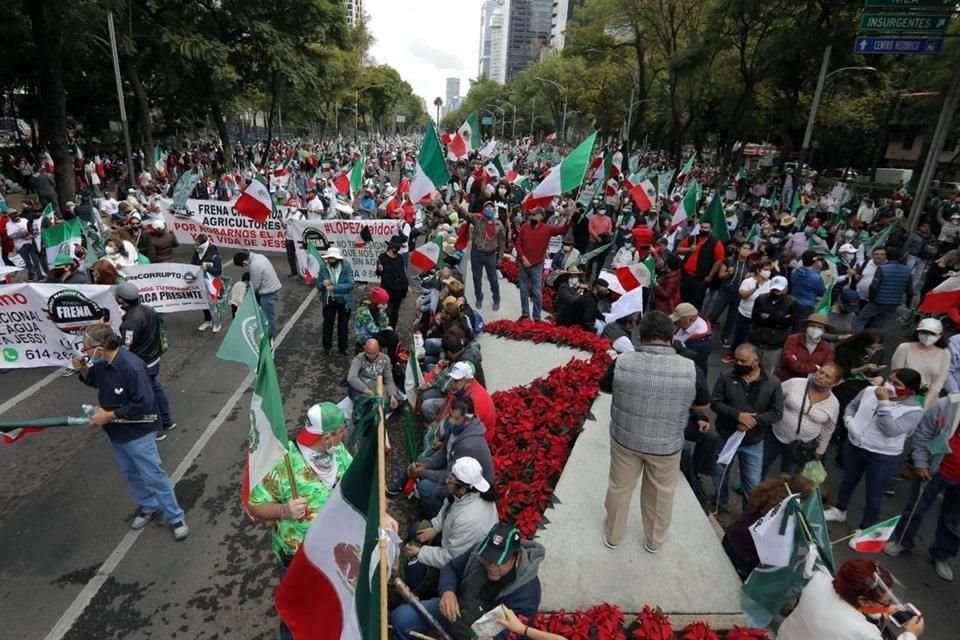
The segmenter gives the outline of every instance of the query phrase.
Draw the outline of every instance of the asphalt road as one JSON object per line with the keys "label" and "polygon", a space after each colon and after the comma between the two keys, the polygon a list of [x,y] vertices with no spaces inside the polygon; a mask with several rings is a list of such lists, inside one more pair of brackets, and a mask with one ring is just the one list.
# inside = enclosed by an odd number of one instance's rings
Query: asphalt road
{"label": "asphalt road", "polygon": [[[248,374],[242,365],[218,360],[214,355],[223,334],[198,333],[199,312],[167,316],[171,351],[163,357],[162,374],[178,429],[158,444],[168,472],[182,471],[176,490],[192,530],[189,540],[176,544],[168,528],[156,521],[136,536],[127,527],[136,509],[103,434],[82,428],[32,435],[13,445],[0,446],[0,637],[20,640],[177,638],[203,640],[275,638],[277,619],[271,602],[276,582],[267,526],[252,524],[243,516],[239,503],[250,389],[243,386]],[[342,398],[347,356],[321,354],[319,302],[315,298],[306,304],[275,353],[288,428],[295,430],[311,403]],[[960,604],[960,588],[935,576],[924,549],[931,539],[936,510],[927,516],[919,550],[899,558],[877,557],[902,583],[899,593],[926,613],[928,639],[956,638],[951,612]],[[48,384],[6,409],[11,400],[50,376],[51,369],[20,370],[0,376],[0,416],[3,420],[79,413],[81,404],[95,399],[94,392],[72,378],[52,377]],[[278,313],[281,325],[285,327],[307,298],[310,290],[299,281],[285,278]],[[908,482],[896,483],[896,496],[885,499],[883,516],[898,514],[908,494]],[[862,488],[850,505],[850,523],[857,523],[862,507]],[[835,492],[841,475],[832,467],[825,489]],[[844,543],[834,548],[840,562],[854,555]],[[834,539],[849,533],[848,525],[831,525]],[[286,274],[283,255],[272,257],[279,274]],[[721,368],[718,351],[711,364],[713,378]],[[514,286],[504,283],[504,296],[518,295]],[[177,259],[188,260],[188,250],[181,249]]]}

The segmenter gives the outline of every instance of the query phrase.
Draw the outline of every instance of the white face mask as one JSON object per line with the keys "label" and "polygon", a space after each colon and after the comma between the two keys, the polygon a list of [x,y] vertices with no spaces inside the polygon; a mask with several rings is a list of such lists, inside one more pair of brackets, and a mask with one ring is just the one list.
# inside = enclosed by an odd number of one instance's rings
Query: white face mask
{"label": "white face mask", "polygon": [[921,344],[925,346],[933,346],[937,341],[940,336],[924,333],[918,336],[918,339]]}
{"label": "white face mask", "polygon": [[377,307],[380,312],[384,312],[388,309],[388,304],[378,304]]}
{"label": "white face mask", "polygon": [[569,279],[568,277],[568,282],[569,286],[573,287],[577,287],[579,284],[579,278],[574,277],[570,277]]}
{"label": "white face mask", "polygon": [[766,270],[761,270],[759,273],[762,278],[766,279],[770,279],[772,272],[772,271],[768,269]]}
{"label": "white face mask", "polygon": [[811,327],[806,328],[806,334],[809,339],[815,341],[819,341],[824,333],[824,329],[817,327]]}
{"label": "white face mask", "polygon": [[107,246],[105,249],[106,254],[108,255],[112,255],[116,254],[116,250],[115,248],[111,246]]}
{"label": "white face mask", "polygon": [[892,397],[896,397],[897,393],[896,387],[890,382],[885,382],[884,387],[888,393]]}

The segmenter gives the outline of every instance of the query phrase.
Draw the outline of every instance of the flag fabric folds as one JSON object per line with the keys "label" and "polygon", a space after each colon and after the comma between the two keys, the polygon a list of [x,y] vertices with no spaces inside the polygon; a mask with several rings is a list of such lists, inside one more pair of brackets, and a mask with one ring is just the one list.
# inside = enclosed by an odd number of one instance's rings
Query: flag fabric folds
{"label": "flag fabric folds", "polygon": [[553,167],[545,177],[523,201],[523,211],[529,211],[537,207],[546,207],[556,197],[566,192],[574,190],[582,184],[590,158],[591,152],[597,135],[595,131],[579,145],[558,165]]}
{"label": "flag fabric folds", "polygon": [[266,184],[257,175],[248,185],[234,204],[233,209],[238,213],[260,223],[264,223],[273,211],[273,203]]}
{"label": "flag fabric folds", "polygon": [[438,139],[432,122],[429,122],[417,159],[415,176],[410,186],[410,200],[416,204],[428,196],[441,185],[445,184],[450,178]]}
{"label": "flag fabric folds", "polygon": [[52,266],[57,256],[61,254],[73,257],[75,247],[81,244],[84,233],[83,225],[79,217],[59,223],[42,230],[41,235],[43,245],[46,249],[47,264]]}
{"label": "flag fabric folds", "polygon": [[897,525],[900,520],[901,516],[897,516],[873,525],[864,529],[854,536],[850,544],[857,551],[863,553],[880,553],[883,549],[886,542],[890,540]]}
{"label": "flag fabric folds", "polygon": [[245,296],[216,354],[218,358],[230,361],[240,362],[247,365],[252,374],[257,372],[262,343],[266,324],[252,288],[248,288]]}

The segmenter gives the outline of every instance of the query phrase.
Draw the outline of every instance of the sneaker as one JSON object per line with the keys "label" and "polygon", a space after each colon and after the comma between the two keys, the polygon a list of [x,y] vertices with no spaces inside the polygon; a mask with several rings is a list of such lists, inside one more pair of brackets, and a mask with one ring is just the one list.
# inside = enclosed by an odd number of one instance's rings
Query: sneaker
{"label": "sneaker", "polygon": [[903,546],[899,543],[893,540],[889,540],[885,545],[883,550],[886,555],[893,557],[897,557],[902,554],[905,550]]}
{"label": "sneaker", "polygon": [[212,327],[212,322],[208,321],[204,321],[198,328],[197,330],[200,331],[205,331],[210,328]]}
{"label": "sneaker", "polygon": [[156,433],[155,438],[156,441],[161,441],[167,439],[167,435],[162,429]]}
{"label": "sneaker", "polygon": [[846,522],[847,514],[845,510],[840,510],[835,507],[830,507],[824,511],[824,517],[827,522]]}
{"label": "sneaker", "polygon": [[63,378],[69,377],[75,374],[76,372],[77,371],[72,368],[68,367],[66,367],[61,370],[61,377],[65,377]]}
{"label": "sneaker", "polygon": [[890,485],[889,485],[883,490],[883,495],[888,496],[894,496],[895,494],[895,489]]}
{"label": "sneaker", "polygon": [[493,303],[492,308],[493,311],[499,311],[500,307],[500,305],[499,301]]}
{"label": "sneaker", "polygon": [[646,551],[651,554],[655,554],[657,553],[659,549],[652,546],[647,542],[645,541],[643,546]]}
{"label": "sneaker", "polygon": [[163,426],[162,430],[168,432],[173,430],[177,428],[177,423],[175,422],[170,423],[170,424]]}
{"label": "sneaker", "polygon": [[525,315],[521,315],[518,320],[518,322],[523,322],[529,320],[529,316]]}
{"label": "sneaker", "polygon": [[723,338],[722,340],[721,338],[721,343],[722,347],[729,349],[731,347],[731,343],[729,339]]}
{"label": "sneaker", "polygon": [[732,364],[735,360],[735,359],[732,354],[724,355],[721,359],[721,363],[726,364]]}
{"label": "sneaker", "polygon": [[214,323],[212,327],[212,333],[216,334],[220,332],[221,330],[221,324],[217,323]]}
{"label": "sneaker", "polygon": [[947,562],[943,561],[934,560],[934,565],[935,571],[939,577],[946,581],[954,581],[954,573],[951,567]]}
{"label": "sneaker", "polygon": [[190,531],[189,527],[186,523],[184,519],[180,521],[172,524],[174,540],[181,541],[185,539],[189,536]]}
{"label": "sneaker", "polygon": [[403,489],[402,487],[398,485],[395,481],[391,481],[387,486],[385,490],[387,497],[393,498],[398,497],[402,493]]}
{"label": "sneaker", "polygon": [[852,551],[857,551],[856,544],[856,540],[861,535],[862,529],[857,528],[852,533],[852,537],[849,538],[848,542],[848,546]]}
{"label": "sneaker", "polygon": [[476,301],[475,308],[476,310],[480,310],[482,309],[482,305],[483,299],[481,298],[477,298]]}
{"label": "sneaker", "polygon": [[602,535],[602,541],[605,547],[609,549],[615,549],[618,545],[612,543],[608,540],[607,536],[604,532]]}
{"label": "sneaker", "polygon": [[147,512],[141,509],[137,514],[131,523],[131,529],[136,530],[140,530],[147,526],[152,520],[158,516],[160,510],[149,512]]}

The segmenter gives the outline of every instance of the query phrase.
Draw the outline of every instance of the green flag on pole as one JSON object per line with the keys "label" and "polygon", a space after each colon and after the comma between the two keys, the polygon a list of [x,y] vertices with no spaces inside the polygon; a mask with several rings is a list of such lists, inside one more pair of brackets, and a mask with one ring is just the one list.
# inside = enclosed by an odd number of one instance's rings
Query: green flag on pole
{"label": "green flag on pole", "polygon": [[703,218],[703,222],[708,222],[712,224],[712,236],[718,240],[725,242],[730,240],[729,229],[724,215],[723,206],[719,195],[715,195],[711,201]]}
{"label": "green flag on pole", "polygon": [[252,288],[248,288],[245,296],[216,354],[220,359],[239,362],[246,364],[252,373],[257,372],[262,340],[266,334],[265,329],[266,324]]}

